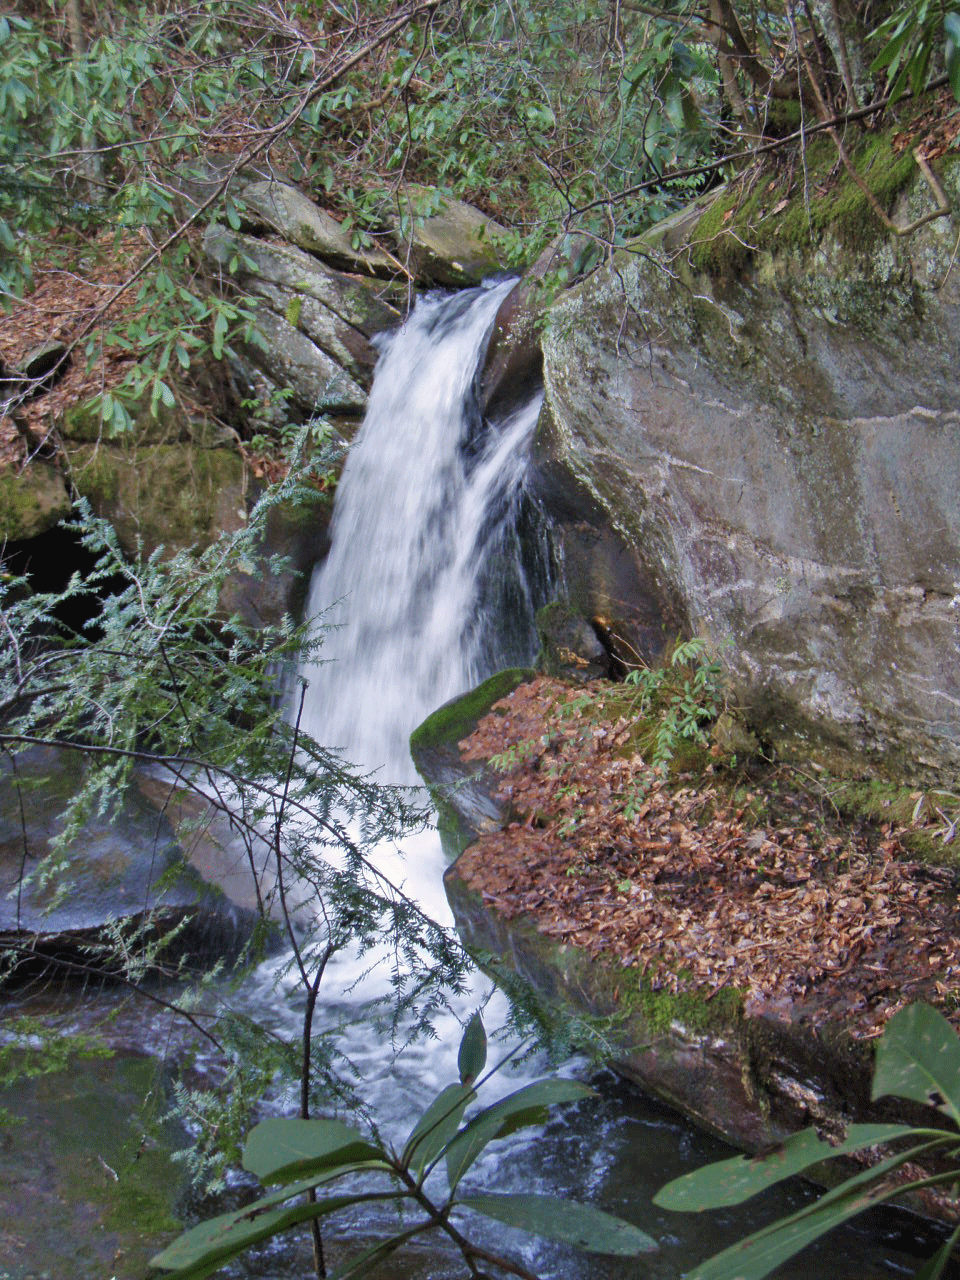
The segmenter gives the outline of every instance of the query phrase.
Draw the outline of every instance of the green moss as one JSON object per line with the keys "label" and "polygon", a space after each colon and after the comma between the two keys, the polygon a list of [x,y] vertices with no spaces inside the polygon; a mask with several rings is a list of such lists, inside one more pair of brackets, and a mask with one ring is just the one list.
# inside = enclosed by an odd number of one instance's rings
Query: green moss
{"label": "green moss", "polygon": [[745,229],[749,233],[752,229],[751,211],[756,209],[756,198],[747,197],[743,181],[735,181],[709,206],[697,224],[691,238],[690,260],[697,270],[716,273],[725,272],[736,273],[748,264],[753,255],[753,249],[749,241],[743,239]]}
{"label": "green moss", "polygon": [[[822,135],[809,142],[802,155],[798,146],[794,164],[788,172],[769,174],[752,172],[734,181],[707,209],[694,230],[691,260],[696,269],[717,274],[744,269],[757,250],[811,250],[827,233],[835,236],[845,250],[855,253],[868,253],[888,234],[866,194],[842,164],[833,141]],[[895,152],[888,133],[865,135],[848,150],[852,163],[882,209],[889,214],[894,201],[918,173],[911,151]]]}
{"label": "green moss", "polygon": [[171,1163],[171,1153],[188,1142],[181,1126],[160,1119],[167,1106],[157,1061],[134,1055],[119,1055],[111,1061],[90,1063],[75,1059],[68,1070],[26,1080],[0,1091],[0,1101],[19,1122],[6,1126],[0,1150],[0,1194],[19,1235],[30,1241],[30,1274],[86,1280],[104,1276],[130,1277],[144,1275],[148,1258],[181,1226],[177,1213],[187,1185],[183,1166]]}
{"label": "green moss", "polygon": [[742,995],[736,988],[726,987],[704,990],[682,991],[676,994],[661,990],[653,990],[648,981],[641,979],[635,991],[627,1000],[627,1006],[641,1016],[646,1027],[655,1034],[665,1034],[676,1023],[686,1031],[700,1034],[721,1031],[731,1031],[739,1022],[742,1011]]}
{"label": "green moss", "polygon": [[960,866],[960,851],[953,842],[945,843],[935,827],[925,826],[924,822],[937,816],[938,809],[956,819],[960,810],[960,797],[950,792],[931,789],[922,792],[877,777],[834,780],[826,784],[830,798],[843,815],[851,819],[863,819],[878,824],[892,823],[906,829],[900,836],[902,842],[916,858],[941,866]]}
{"label": "green moss", "polygon": [[113,455],[105,449],[95,449],[81,459],[80,464],[73,476],[79,493],[90,501],[96,510],[102,509],[105,505],[116,501],[120,488],[120,475]]}
{"label": "green moss", "polygon": [[134,555],[140,542],[147,555],[161,543],[169,549],[208,544],[220,530],[236,528],[242,517],[244,469],[243,458],[229,449],[201,449],[191,445],[138,445],[126,440],[123,444],[74,444],[67,447],[76,489],[89,500],[95,512],[111,521],[125,551]]}
{"label": "green moss", "polygon": [[52,466],[36,462],[19,473],[11,469],[0,473],[0,545],[6,541],[16,541],[33,537],[53,527],[69,514],[71,503],[60,475]]}
{"label": "green moss", "polygon": [[531,669],[511,668],[495,674],[473,690],[449,701],[434,712],[413,731],[410,740],[411,751],[415,759],[418,752],[435,747],[458,742],[471,733],[479,720],[493,705],[535,674]]}

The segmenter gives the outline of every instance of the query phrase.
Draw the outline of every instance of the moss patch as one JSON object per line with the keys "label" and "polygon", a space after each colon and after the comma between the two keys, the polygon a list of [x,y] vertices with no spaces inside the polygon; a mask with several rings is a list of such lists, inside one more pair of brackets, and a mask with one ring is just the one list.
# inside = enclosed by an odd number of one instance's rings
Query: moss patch
{"label": "moss patch", "polygon": [[0,542],[25,540],[34,537],[52,528],[69,514],[71,505],[62,477],[55,468],[44,463],[35,462],[20,473],[10,470],[0,473]]}
{"label": "moss patch", "polygon": [[534,671],[522,668],[510,668],[495,674],[473,690],[448,702],[434,712],[413,731],[410,739],[411,751],[415,759],[419,752],[445,745],[454,745],[474,729],[479,719],[488,712],[494,703],[506,696],[524,681],[533,677]]}
{"label": "moss patch", "polygon": [[951,831],[953,823],[960,819],[960,795],[933,787],[923,791],[900,786],[893,782],[872,777],[851,779],[830,780],[823,783],[824,791],[842,815],[853,820],[865,820],[876,825],[893,824],[899,830],[901,842],[916,857],[935,866],[960,867],[960,845]]}
{"label": "moss patch", "polygon": [[244,463],[239,455],[227,449],[202,449],[189,445],[82,444],[67,447],[77,490],[90,501],[95,513],[112,521],[124,550],[133,555],[141,541],[146,555],[161,544],[172,549],[208,544],[222,530],[233,531],[245,520]]}
{"label": "moss patch", "polygon": [[8,1230],[0,1232],[0,1270],[17,1279],[43,1275],[48,1280],[98,1280],[111,1275],[120,1280],[140,1280],[150,1256],[180,1227],[176,1207],[187,1186],[182,1166],[171,1163],[171,1152],[188,1141],[179,1127],[159,1119],[167,1109],[156,1061],[130,1054],[105,1063],[74,1062],[71,1069],[9,1086],[0,1093],[0,1102],[13,1117],[0,1142],[0,1199],[5,1203]]}
{"label": "moss patch", "polygon": [[[828,234],[834,235],[845,250],[859,254],[868,253],[888,234],[862,189],[843,166],[833,141],[821,136],[811,140],[802,154],[798,146],[789,168],[752,170],[732,182],[702,215],[692,236],[691,261],[696,268],[716,275],[744,269],[757,251],[768,250],[809,252]],[[847,154],[880,206],[889,214],[895,199],[918,174],[911,150],[896,152],[888,134],[865,135]]]}
{"label": "moss patch", "polygon": [[[676,993],[654,987],[650,980],[635,971],[598,963],[595,958],[590,963],[593,984],[615,1011],[610,1025],[629,1031],[629,1042],[634,1050],[648,1037],[660,1037],[679,1027],[687,1035],[730,1034],[740,1021],[743,1007],[742,993],[734,987],[694,989],[683,989]],[[680,974],[681,984],[686,975]]]}

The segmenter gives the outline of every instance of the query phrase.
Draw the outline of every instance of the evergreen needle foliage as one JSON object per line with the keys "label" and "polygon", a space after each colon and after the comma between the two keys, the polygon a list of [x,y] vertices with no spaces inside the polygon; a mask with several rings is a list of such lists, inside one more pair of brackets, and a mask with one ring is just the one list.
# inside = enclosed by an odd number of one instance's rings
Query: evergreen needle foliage
{"label": "evergreen needle foliage", "polygon": [[[223,1144],[207,1149],[209,1131],[236,1134],[278,1074],[297,1081],[303,1116],[316,1098],[350,1098],[349,1083],[331,1045],[312,1035],[313,1011],[328,960],[343,947],[389,949],[392,997],[381,1012],[408,1036],[431,1034],[434,1014],[462,986],[470,964],[460,945],[373,866],[367,855],[373,846],[422,826],[428,815],[407,793],[363,776],[300,729],[292,670],[299,657],[322,643],[322,633],[289,624],[257,630],[221,613],[220,596],[230,574],[250,565],[271,507],[296,500],[307,476],[292,476],[263,496],[245,528],[198,554],[155,555],[135,565],[124,559],[112,528],[82,507],[74,528],[96,561],[92,572],[54,593],[34,592],[28,579],[0,574],[0,743],[29,812],[31,780],[17,763],[38,744],[77,754],[86,762],[80,787],[67,801],[58,837],[29,875],[46,885],[49,902],[70,894],[72,849],[90,815],[117,815],[138,771],[149,770],[169,787],[171,798],[186,790],[224,819],[246,850],[264,922],[252,958],[279,921],[288,958],[277,974],[278,988],[306,1003],[302,1042],[279,1044],[273,1031],[232,1015],[215,1022],[209,1004],[181,990],[175,1006],[212,1040],[226,1057],[224,1089],[238,1103],[232,1124],[206,1125],[196,1166],[213,1175],[222,1166]],[[140,919],[107,925],[74,966],[78,972],[105,972],[139,990],[160,977],[178,977],[169,959],[175,933],[157,928],[149,911]],[[6,949],[3,969],[15,980],[38,962],[31,938]],[[84,603],[89,621],[78,627],[63,621],[64,606]],[[213,1101],[182,1097],[195,1121],[216,1110]],[[23,825],[25,869],[29,828]]]}

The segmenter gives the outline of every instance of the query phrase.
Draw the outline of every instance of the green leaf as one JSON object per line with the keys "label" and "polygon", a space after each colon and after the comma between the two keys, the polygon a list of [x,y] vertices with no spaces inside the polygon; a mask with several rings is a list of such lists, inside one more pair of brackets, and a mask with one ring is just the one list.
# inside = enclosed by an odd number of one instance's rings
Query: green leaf
{"label": "green leaf", "polygon": [[560,1197],[545,1196],[532,1193],[515,1194],[481,1194],[468,1197],[458,1203],[457,1207],[465,1207],[510,1226],[592,1252],[626,1256],[657,1250],[659,1246],[649,1235],[631,1224],[599,1209]]}
{"label": "green leaf", "polygon": [[467,1104],[476,1096],[471,1086],[458,1084],[447,1086],[426,1110],[412,1131],[405,1145],[402,1158],[404,1165],[420,1172],[438,1156],[457,1130]]}
{"label": "green leaf", "polygon": [[243,1167],[265,1182],[288,1182],[314,1172],[368,1163],[373,1167],[387,1167],[382,1150],[368,1142],[361,1132],[336,1120],[305,1120],[297,1118],[273,1118],[261,1122],[251,1131],[243,1152]]}
{"label": "green leaf", "polygon": [[461,1085],[467,1085],[474,1083],[482,1072],[486,1062],[487,1046],[487,1037],[479,1014],[474,1014],[467,1026],[461,1041],[458,1057],[458,1068]]}
{"label": "green leaf", "polygon": [[960,1039],[951,1025],[938,1011],[923,1003],[916,1003],[897,1012],[887,1025],[878,1047],[872,1093],[873,1099],[889,1094],[923,1103],[932,1103],[948,1114],[960,1127]]}
{"label": "green leaf", "polygon": [[700,1211],[738,1205],[776,1183],[800,1173],[828,1158],[851,1153],[915,1133],[910,1126],[893,1124],[889,1125],[850,1125],[846,1141],[835,1147],[821,1140],[812,1128],[793,1135],[774,1151],[761,1157],[740,1156],[712,1164],[671,1181],[656,1194],[653,1201],[658,1207],[678,1211]]}
{"label": "green leaf", "polygon": [[841,1203],[822,1206],[818,1205],[801,1219],[791,1218],[776,1224],[770,1231],[752,1236],[715,1255],[687,1274],[687,1280],[760,1280],[782,1263],[827,1232],[869,1207],[873,1201],[868,1196],[859,1196]]}
{"label": "green leaf", "polygon": [[709,1259],[688,1275],[687,1280],[760,1280],[783,1262],[830,1230],[869,1208],[897,1196],[897,1187],[887,1180],[887,1174],[939,1144],[935,1141],[910,1148],[886,1159],[847,1180],[812,1204],[758,1232]]}
{"label": "green leaf", "polygon": [[548,1078],[528,1085],[489,1107],[473,1118],[450,1142],[446,1152],[447,1176],[452,1191],[489,1142],[506,1136],[525,1126],[542,1123],[546,1118],[546,1108],[557,1103],[572,1101],[594,1095],[594,1091],[579,1082],[562,1079]]}
{"label": "green leaf", "polygon": [[219,1216],[199,1224],[181,1236],[165,1249],[150,1260],[150,1267],[176,1271],[177,1280],[201,1280],[248,1247],[300,1222],[328,1214],[353,1203],[356,1197],[347,1195],[334,1197],[315,1203],[302,1201],[298,1204],[277,1208],[272,1206],[306,1190],[306,1185],[302,1184],[266,1198],[257,1203]]}
{"label": "green leaf", "polygon": [[946,40],[945,57],[946,68],[951,90],[956,100],[960,101],[960,12],[953,11],[947,14],[944,19],[944,29]]}
{"label": "green leaf", "polygon": [[876,73],[890,66],[892,74],[898,64],[904,46],[915,30],[914,26],[906,26],[891,38],[871,64],[870,69],[871,73]]}
{"label": "green leaf", "polygon": [[228,321],[226,316],[221,309],[216,315],[214,326],[212,347],[213,353],[215,359],[221,359],[223,355],[223,349],[228,330]]}
{"label": "green leaf", "polygon": [[910,77],[910,87],[915,96],[919,95],[922,91],[926,82],[930,60],[933,52],[933,43],[922,43],[909,63]]}
{"label": "green leaf", "polygon": [[957,1226],[942,1247],[933,1258],[916,1273],[914,1280],[939,1280],[951,1258],[955,1246],[960,1238],[960,1226]]}
{"label": "green leaf", "polygon": [[[942,1145],[956,1141],[953,1135],[945,1135],[929,1130],[908,1130],[913,1135],[934,1133],[932,1140],[890,1156],[847,1180],[812,1204],[743,1240],[709,1259],[688,1275],[687,1280],[759,1280],[784,1261],[828,1231],[876,1204],[894,1198],[900,1189],[887,1177],[896,1169]],[[866,1130],[872,1126],[857,1126]]]}

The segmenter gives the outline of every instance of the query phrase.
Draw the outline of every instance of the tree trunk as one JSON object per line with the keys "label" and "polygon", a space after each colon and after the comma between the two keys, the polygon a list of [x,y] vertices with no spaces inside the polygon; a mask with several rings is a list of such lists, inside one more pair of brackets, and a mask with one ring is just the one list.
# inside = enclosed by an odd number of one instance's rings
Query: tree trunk
{"label": "tree trunk", "polygon": [[[82,154],[77,164],[77,171],[88,203],[97,205],[102,199],[104,183],[101,160],[97,150],[98,140],[92,128],[85,126],[82,135]],[[66,0],[65,9],[66,22],[72,58],[77,64],[86,57],[88,46],[83,24],[83,17],[80,0]]]}

